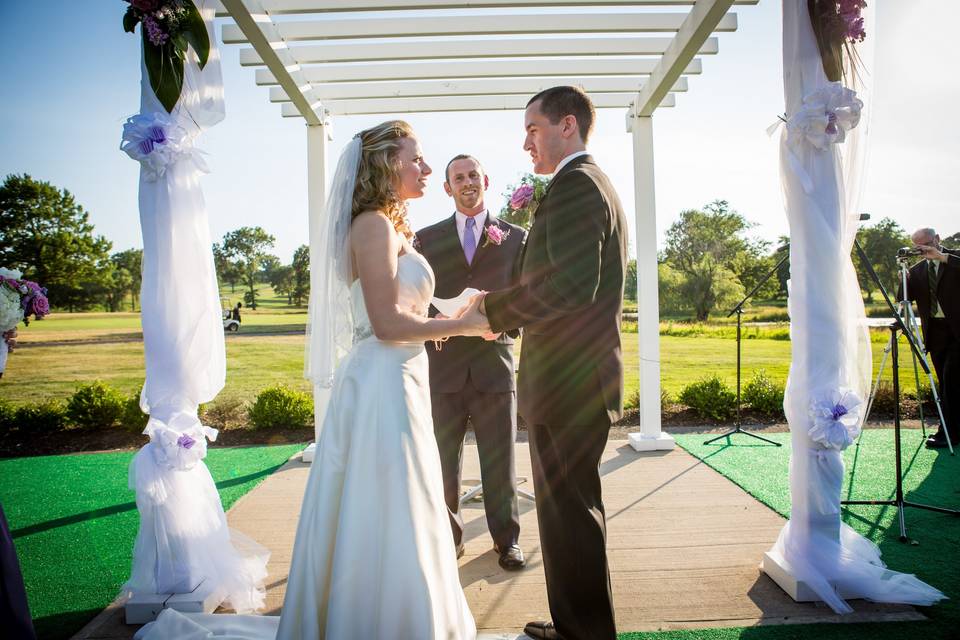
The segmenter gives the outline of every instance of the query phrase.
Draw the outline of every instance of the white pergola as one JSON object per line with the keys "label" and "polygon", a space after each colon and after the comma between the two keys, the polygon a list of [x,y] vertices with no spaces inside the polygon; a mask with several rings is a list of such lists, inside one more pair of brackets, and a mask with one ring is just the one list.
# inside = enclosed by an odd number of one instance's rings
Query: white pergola
{"label": "white pergola", "polygon": [[[475,2],[446,0],[218,0],[217,15],[233,19],[222,27],[223,43],[244,45],[240,52],[241,65],[256,67],[256,84],[269,87],[270,101],[281,103],[282,116],[303,118],[307,125],[308,202],[310,224],[316,224],[325,204],[327,127],[337,115],[524,109],[531,94],[559,84],[579,85],[588,92],[597,108],[623,108],[633,143],[635,190],[635,241],[638,269],[638,317],[641,432],[629,436],[635,450],[672,449],[674,440],[661,430],[655,190],[652,120],[657,108],[675,106],[674,93],[687,90],[687,76],[702,72],[699,56],[718,53],[717,33],[737,30],[736,14],[728,13],[732,5],[755,5],[759,0],[485,0]],[[318,427],[327,401],[322,389],[314,388]]]}

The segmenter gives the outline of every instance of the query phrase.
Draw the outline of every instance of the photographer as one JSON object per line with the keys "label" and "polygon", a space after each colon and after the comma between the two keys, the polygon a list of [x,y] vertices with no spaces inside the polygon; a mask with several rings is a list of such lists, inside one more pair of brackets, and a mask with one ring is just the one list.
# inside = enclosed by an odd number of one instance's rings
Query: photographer
{"label": "photographer", "polygon": [[[926,349],[930,355],[939,382],[942,407],[952,443],[955,447],[960,443],[960,252],[940,246],[940,238],[932,228],[922,228],[915,231],[911,237],[915,250],[908,253],[922,256],[922,260],[910,268],[907,283],[907,298],[916,303]],[[947,447],[946,434],[942,428],[927,440],[926,447],[935,448]]]}

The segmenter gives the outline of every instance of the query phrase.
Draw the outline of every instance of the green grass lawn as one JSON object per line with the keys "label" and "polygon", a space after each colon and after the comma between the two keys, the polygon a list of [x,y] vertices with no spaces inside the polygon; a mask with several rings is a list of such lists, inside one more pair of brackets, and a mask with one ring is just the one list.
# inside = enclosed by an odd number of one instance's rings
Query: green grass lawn
{"label": "green grass lawn", "polygon": [[[133,545],[139,522],[133,493],[128,487],[127,469],[133,452],[53,456],[0,460],[0,498],[9,522],[21,565],[38,638],[51,639],[69,638],[117,596],[122,584],[129,576]],[[210,449],[206,463],[217,485],[224,508],[228,509],[303,446],[284,445],[280,446]]]}
{"label": "green grass lawn", "polygon": [[[928,622],[775,626],[645,634],[622,634],[620,638],[695,640],[723,640],[737,638],[764,640],[784,640],[795,638],[826,640],[901,640],[919,638],[930,640],[960,637],[960,565],[956,560],[960,551],[960,518],[919,509],[906,509],[907,535],[916,540],[917,545],[900,543],[895,509],[884,506],[851,506],[843,511],[843,521],[880,546],[884,560],[891,569],[913,574],[944,592],[950,599],[920,611],[929,618]],[[790,451],[789,434],[782,433],[769,436],[785,444],[781,448],[736,438],[732,444],[723,440],[704,446],[704,435],[676,435],[677,443],[783,516],[788,518],[790,509],[788,467]],[[904,431],[903,438],[904,491],[907,500],[954,509],[960,508],[960,458],[951,457],[946,451],[925,450],[920,432]],[[894,489],[893,430],[865,430],[859,445],[848,448],[844,454],[846,477],[842,494],[844,499],[892,499]]]}

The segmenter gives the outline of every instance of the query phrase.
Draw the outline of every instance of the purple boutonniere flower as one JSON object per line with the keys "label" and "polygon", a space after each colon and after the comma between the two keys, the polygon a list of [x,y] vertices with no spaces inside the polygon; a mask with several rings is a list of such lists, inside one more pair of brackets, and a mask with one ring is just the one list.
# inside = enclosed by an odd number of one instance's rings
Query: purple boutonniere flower
{"label": "purple boutonniere flower", "polygon": [[510,229],[505,232],[493,223],[492,225],[486,226],[484,231],[486,239],[483,246],[485,247],[491,244],[498,246],[501,245],[504,239],[510,235]]}

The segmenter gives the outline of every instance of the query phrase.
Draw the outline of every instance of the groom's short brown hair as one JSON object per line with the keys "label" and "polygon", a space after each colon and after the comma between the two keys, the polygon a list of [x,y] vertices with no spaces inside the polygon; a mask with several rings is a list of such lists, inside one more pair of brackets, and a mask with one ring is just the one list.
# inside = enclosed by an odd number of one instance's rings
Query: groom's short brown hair
{"label": "groom's short brown hair", "polygon": [[586,144],[593,129],[595,118],[595,111],[592,101],[581,88],[573,86],[556,86],[540,92],[531,98],[527,103],[527,107],[539,100],[540,104],[540,110],[549,120],[553,124],[557,124],[564,116],[573,115],[577,122],[581,139]]}

